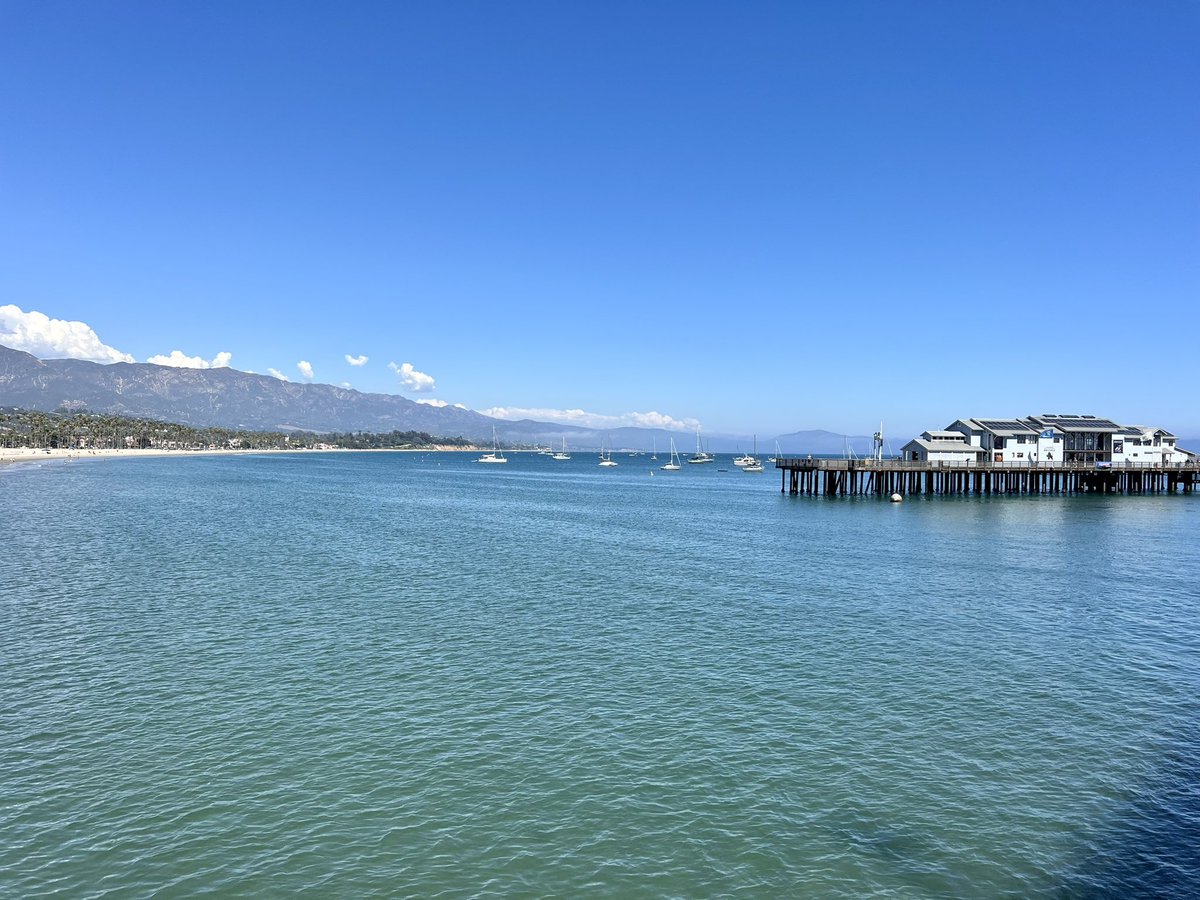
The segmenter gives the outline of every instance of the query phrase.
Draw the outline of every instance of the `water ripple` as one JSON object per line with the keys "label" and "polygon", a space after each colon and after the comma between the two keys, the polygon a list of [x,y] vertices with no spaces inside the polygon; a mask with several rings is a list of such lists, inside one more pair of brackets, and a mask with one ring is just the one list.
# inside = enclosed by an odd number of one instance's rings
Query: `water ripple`
{"label": "water ripple", "polygon": [[1193,498],[1011,498],[890,504],[781,498],[769,482],[708,472],[650,479],[633,464],[602,473],[587,461],[550,473],[520,456],[501,474],[452,458],[347,453],[328,457],[158,460],[5,471],[3,490],[11,527],[0,576],[0,896],[274,895],[296,893],[439,897],[535,895],[918,897],[1185,897],[1200,894],[1200,648]]}

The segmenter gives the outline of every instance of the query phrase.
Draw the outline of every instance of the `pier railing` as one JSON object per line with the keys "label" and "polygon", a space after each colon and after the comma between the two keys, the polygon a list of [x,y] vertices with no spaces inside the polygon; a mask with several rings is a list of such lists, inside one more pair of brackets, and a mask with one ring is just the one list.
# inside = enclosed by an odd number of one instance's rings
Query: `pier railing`
{"label": "pier railing", "polygon": [[1177,463],[1105,462],[1067,462],[1056,460],[970,461],[934,461],[891,459],[836,459],[805,457],[780,457],[775,460],[775,469],[813,469],[833,471],[844,471],[848,469],[890,471],[914,470],[1013,471],[1046,470],[1065,471],[1149,471],[1160,472],[1197,470],[1200,466],[1196,461]]}

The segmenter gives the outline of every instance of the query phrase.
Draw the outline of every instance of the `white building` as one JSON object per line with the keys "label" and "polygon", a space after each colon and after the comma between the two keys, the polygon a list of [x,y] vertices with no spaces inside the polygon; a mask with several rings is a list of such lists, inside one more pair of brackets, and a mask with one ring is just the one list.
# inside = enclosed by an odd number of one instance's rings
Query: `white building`
{"label": "white building", "polygon": [[962,432],[953,430],[926,431],[918,438],[911,441],[902,448],[902,459],[930,462],[943,462],[972,463],[977,462],[986,453],[980,446],[970,444]]}
{"label": "white building", "polygon": [[982,458],[992,462],[1018,461],[1025,462],[1048,458],[1043,454],[1050,453],[1049,459],[1061,458],[1061,452],[1055,455],[1052,437],[1046,441],[1047,446],[1042,448],[1039,436],[1040,429],[1025,421],[1013,419],[978,418],[954,421],[948,428],[963,434],[972,443],[982,448],[985,454]]}
{"label": "white building", "polygon": [[1124,426],[1118,434],[1114,436],[1112,458],[1114,464],[1127,462],[1153,465],[1183,463],[1192,455],[1176,446],[1176,439],[1174,435],[1162,429],[1156,429],[1143,426]]}
{"label": "white building", "polygon": [[1026,464],[1074,463],[1120,465],[1182,465],[1196,456],[1177,446],[1175,436],[1165,430],[1142,426],[1123,426],[1111,420],[1084,415],[1044,414],[1021,419],[979,418],[955,420],[943,431],[928,431],[902,448],[902,458],[911,460],[969,462],[980,460],[993,463]]}

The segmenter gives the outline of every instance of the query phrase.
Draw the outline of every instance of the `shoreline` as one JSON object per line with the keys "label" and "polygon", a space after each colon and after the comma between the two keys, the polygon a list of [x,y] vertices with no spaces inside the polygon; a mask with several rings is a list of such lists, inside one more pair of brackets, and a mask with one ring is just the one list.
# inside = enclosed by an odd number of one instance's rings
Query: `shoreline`
{"label": "shoreline", "polygon": [[45,461],[68,461],[98,459],[137,459],[171,457],[298,454],[323,453],[418,453],[463,451],[477,452],[471,448],[436,446],[425,448],[275,448],[253,449],[209,449],[199,450],[127,448],[123,449],[83,449],[61,448],[46,449],[24,448],[0,448],[0,465]]}

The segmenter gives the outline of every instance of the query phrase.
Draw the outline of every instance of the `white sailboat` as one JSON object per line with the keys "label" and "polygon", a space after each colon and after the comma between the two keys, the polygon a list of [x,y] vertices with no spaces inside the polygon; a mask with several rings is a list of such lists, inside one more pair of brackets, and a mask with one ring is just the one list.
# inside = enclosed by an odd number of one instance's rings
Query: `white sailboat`
{"label": "white sailboat", "polygon": [[657,456],[656,445],[656,439],[652,434],[652,453],[651,460],[655,462],[658,458]]}
{"label": "white sailboat", "polygon": [[780,442],[776,441],[776,454],[772,457],[768,457],[768,461],[772,463],[776,462],[782,458],[782,454],[779,443]]}
{"label": "white sailboat", "polygon": [[604,467],[615,467],[619,465],[616,461],[612,460],[611,455],[611,439],[609,442],[609,448],[607,454],[602,443],[599,466]]}
{"label": "white sailboat", "polygon": [[660,468],[666,471],[677,471],[681,469],[678,454],[676,450],[673,438],[670,438],[670,461]]}
{"label": "white sailboat", "polygon": [[699,430],[696,431],[696,440],[697,444],[696,451],[693,455],[688,458],[687,462],[690,464],[699,464],[710,463],[714,461],[714,457],[709,453],[703,450]]}
{"label": "white sailboat", "polygon": [[493,452],[486,453],[476,460],[477,463],[487,463],[491,464],[504,463],[508,461],[499,450],[495,427],[493,425]]}
{"label": "white sailboat", "polygon": [[554,460],[570,460],[571,456],[567,452],[566,439],[564,434],[562,441],[562,447],[561,451],[556,452],[550,457]]}
{"label": "white sailboat", "polygon": [[743,472],[752,473],[760,473],[764,471],[763,465],[757,458],[757,441],[755,434],[752,454],[742,457],[741,468]]}

